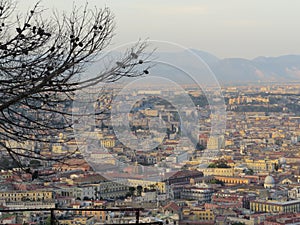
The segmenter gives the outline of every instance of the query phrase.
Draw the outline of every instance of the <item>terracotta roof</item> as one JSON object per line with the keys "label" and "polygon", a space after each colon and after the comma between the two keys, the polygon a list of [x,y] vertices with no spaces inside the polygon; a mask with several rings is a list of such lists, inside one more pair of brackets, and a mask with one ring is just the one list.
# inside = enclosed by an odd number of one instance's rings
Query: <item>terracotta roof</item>
{"label": "terracotta roof", "polygon": [[162,208],[165,210],[171,210],[175,212],[179,212],[180,211],[180,207],[174,202],[171,202]]}

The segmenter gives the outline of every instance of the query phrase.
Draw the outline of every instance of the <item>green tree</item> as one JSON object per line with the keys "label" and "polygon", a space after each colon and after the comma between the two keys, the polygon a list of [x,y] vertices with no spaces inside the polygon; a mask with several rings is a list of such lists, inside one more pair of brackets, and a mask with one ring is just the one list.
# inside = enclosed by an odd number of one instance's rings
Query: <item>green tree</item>
{"label": "green tree", "polygon": [[221,160],[218,160],[215,162],[209,164],[208,167],[209,168],[231,168],[224,159],[219,159]]}
{"label": "green tree", "polygon": [[208,168],[217,168],[217,167],[216,163],[210,163],[208,166]]}
{"label": "green tree", "polygon": [[136,189],[134,188],[136,187],[129,187],[129,194],[130,196],[134,196],[134,193]]}
{"label": "green tree", "polygon": [[254,173],[253,169],[249,168],[251,169],[245,169],[245,171],[244,171],[246,175],[253,175]]}
{"label": "green tree", "polygon": [[51,225],[51,217],[49,217],[51,216],[47,217],[46,222],[45,220],[45,225]]}
{"label": "green tree", "polygon": [[181,169],[183,170],[187,170],[189,167],[190,166],[186,164],[182,166]]}
{"label": "green tree", "polygon": [[280,139],[276,139],[275,142],[276,145],[281,146],[282,146],[283,141]]}
{"label": "green tree", "polygon": [[200,150],[201,151],[205,149],[205,146],[199,143],[197,143],[196,148],[196,150]]}
{"label": "green tree", "polygon": [[223,181],[216,179],[211,180],[209,183],[212,184],[221,184],[219,185],[224,186],[225,185]]}
{"label": "green tree", "polygon": [[41,164],[40,160],[32,159],[31,161],[30,159],[29,166],[35,168],[42,166],[41,165]]}
{"label": "green tree", "polygon": [[137,196],[141,196],[141,195],[143,188],[141,185],[138,185],[136,188],[137,192]]}

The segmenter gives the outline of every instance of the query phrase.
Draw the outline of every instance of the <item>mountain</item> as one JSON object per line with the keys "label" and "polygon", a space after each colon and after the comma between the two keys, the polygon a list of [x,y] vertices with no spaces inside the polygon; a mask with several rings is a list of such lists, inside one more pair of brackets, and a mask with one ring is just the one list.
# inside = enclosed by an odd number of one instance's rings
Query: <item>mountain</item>
{"label": "mountain", "polygon": [[287,56],[271,57],[259,57],[252,60],[242,59],[241,58],[237,59],[230,58],[221,60],[216,64],[212,66],[212,69],[215,73],[220,82],[257,82],[261,81],[268,82],[283,82],[300,81],[300,55],[285,55]]}
{"label": "mountain", "polygon": [[204,51],[202,51],[195,49],[193,49],[189,50],[198,56],[203,60],[210,66],[212,66],[219,62],[220,60],[219,58],[211,54]]}
{"label": "mountain", "polygon": [[[240,58],[229,58],[221,59],[207,52],[206,52],[193,49],[180,52],[156,53],[158,59],[170,61],[177,67],[177,69],[173,68],[164,68],[160,66],[153,71],[165,74],[165,77],[177,80],[182,80],[182,76],[178,70],[179,68],[183,68],[189,72],[203,74],[203,67],[198,65],[201,64],[201,60],[194,60],[187,55],[193,54],[200,58],[208,65],[209,69],[213,72],[220,83],[232,83],[255,82],[287,82],[300,81],[300,55],[287,55],[276,57],[267,57],[261,56],[251,60]],[[189,78],[184,80],[188,83]]]}
{"label": "mountain", "polygon": [[[206,84],[215,83],[215,78],[222,84],[230,83],[261,82],[300,82],[300,55],[287,55],[275,57],[266,57],[262,56],[252,59],[252,60],[240,58],[227,58],[221,59],[207,52],[194,49],[187,49],[187,50],[172,52],[161,52],[157,51],[150,57],[153,62],[153,66],[150,67],[150,75],[167,78],[169,80],[180,83],[195,83],[195,77],[198,83],[201,82]],[[108,65],[112,62],[114,62],[113,58],[117,59],[123,54],[119,52],[112,52],[106,61],[100,60],[89,69],[86,76],[90,76],[90,74],[95,74],[105,69],[105,65]],[[161,83],[161,80],[156,81]]]}

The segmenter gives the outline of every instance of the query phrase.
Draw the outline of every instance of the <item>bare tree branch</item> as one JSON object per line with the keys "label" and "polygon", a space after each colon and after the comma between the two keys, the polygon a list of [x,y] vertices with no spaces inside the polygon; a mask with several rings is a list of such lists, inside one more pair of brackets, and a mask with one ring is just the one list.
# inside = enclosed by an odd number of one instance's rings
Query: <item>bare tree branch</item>
{"label": "bare tree branch", "polygon": [[[86,4],[83,8],[74,7],[70,15],[63,13],[61,17],[56,12],[53,18],[44,19],[43,15],[44,11],[39,2],[27,13],[25,17],[18,16],[14,18],[13,13],[16,6],[13,0],[0,0],[0,113],[0,135],[1,139],[0,146],[20,166],[24,166],[22,159],[26,158],[42,160],[51,160],[57,162],[61,162],[73,156],[74,150],[59,155],[55,155],[36,151],[34,147],[37,143],[50,151],[50,146],[61,141],[57,138],[59,134],[72,127],[71,112],[71,107],[74,91],[95,85],[101,82],[114,82],[124,77],[135,77],[148,73],[148,67],[141,68],[140,65],[147,61],[147,57],[143,54],[147,46],[146,42],[138,42],[124,54],[122,58],[105,66],[105,70],[101,71],[93,77],[80,77],[87,67],[94,63],[109,45],[114,35],[114,18],[109,8],[97,9],[90,10]],[[74,137],[70,137],[67,141]]]}

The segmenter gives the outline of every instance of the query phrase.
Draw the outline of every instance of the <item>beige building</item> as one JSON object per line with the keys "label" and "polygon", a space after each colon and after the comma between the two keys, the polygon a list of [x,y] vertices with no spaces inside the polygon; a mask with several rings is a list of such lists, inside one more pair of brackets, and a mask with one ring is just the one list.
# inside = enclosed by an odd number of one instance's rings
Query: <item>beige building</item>
{"label": "beige building", "polygon": [[105,148],[111,148],[115,147],[115,139],[113,138],[104,138],[106,139],[101,139],[100,142],[101,146]]}
{"label": "beige building", "polygon": [[215,178],[216,179],[221,181],[227,184],[250,184],[250,179],[239,177],[235,177],[219,176],[214,176]]}
{"label": "beige building", "polygon": [[224,147],[224,137],[222,136],[210,136],[207,144],[207,149],[212,150],[217,150]]}
{"label": "beige building", "polygon": [[250,204],[250,210],[256,212],[262,212],[283,213],[296,212],[300,212],[300,200],[298,199],[299,200],[287,201],[265,201],[259,200],[251,201]]}
{"label": "beige building", "polygon": [[275,164],[279,162],[278,161],[276,158],[276,160],[262,159],[258,160],[250,159],[245,159],[245,163],[247,167],[247,168],[251,169],[256,172],[270,172],[274,171],[275,167]]}
{"label": "beige building", "polygon": [[192,221],[202,221],[200,222],[209,221],[214,221],[215,217],[213,211],[208,209],[206,210],[194,208],[195,209],[191,208],[192,209],[184,209],[182,213],[183,213],[183,215],[184,219]]}
{"label": "beige building", "polygon": [[145,180],[135,179],[128,179],[127,182],[128,182],[128,186],[136,187],[140,185],[141,187],[142,185],[143,189],[145,188],[149,188],[149,189],[153,188],[156,189],[156,188],[162,193],[166,193],[166,186],[164,182],[158,182]]}
{"label": "beige building", "polygon": [[31,191],[10,191],[0,192],[0,200],[4,200],[7,202],[13,202],[30,200],[31,201],[35,201],[52,200],[53,198],[53,193],[52,191],[40,190],[33,190]]}
{"label": "beige building", "polygon": [[95,220],[93,216],[87,217],[83,217],[79,216],[81,217],[76,217],[69,219],[60,219],[58,220],[60,225],[71,225],[75,224],[84,225],[91,225],[95,224]]}
{"label": "beige building", "polygon": [[198,170],[202,172],[203,172],[204,176],[215,176],[213,175],[218,176],[234,176],[234,168],[199,168]]}

